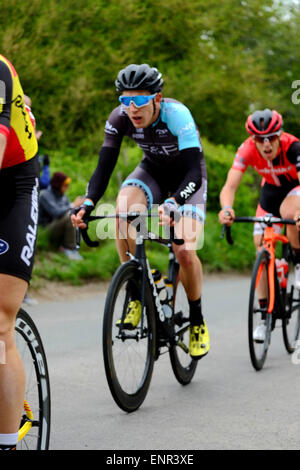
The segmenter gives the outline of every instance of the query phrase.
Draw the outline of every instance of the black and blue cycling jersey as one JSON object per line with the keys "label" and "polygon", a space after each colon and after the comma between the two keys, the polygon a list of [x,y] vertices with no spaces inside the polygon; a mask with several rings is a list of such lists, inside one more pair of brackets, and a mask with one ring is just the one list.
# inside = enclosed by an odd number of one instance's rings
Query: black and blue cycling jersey
{"label": "black and blue cycling jersey", "polygon": [[143,151],[146,158],[159,165],[164,165],[180,155],[180,151],[189,148],[195,147],[202,150],[200,138],[195,123],[191,114],[187,107],[177,101],[169,98],[166,98],[161,101],[161,109],[159,117],[152,125],[146,128],[140,128],[136,129],[128,117],[126,112],[126,108],[121,105],[114,109],[106,123],[105,130],[105,138],[103,146],[112,147],[120,147],[122,140],[125,135],[133,139]]}

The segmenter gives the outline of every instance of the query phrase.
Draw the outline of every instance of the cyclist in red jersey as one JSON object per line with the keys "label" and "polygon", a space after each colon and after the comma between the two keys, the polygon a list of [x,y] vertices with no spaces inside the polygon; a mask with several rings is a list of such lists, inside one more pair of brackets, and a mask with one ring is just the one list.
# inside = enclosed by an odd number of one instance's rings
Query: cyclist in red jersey
{"label": "cyclist in red jersey", "polygon": [[[298,138],[282,130],[283,123],[282,116],[275,110],[266,109],[256,111],[247,118],[246,129],[251,136],[239,147],[232,166],[228,173],[226,182],[220,193],[220,203],[222,208],[219,214],[219,220],[221,224],[231,225],[234,221],[235,215],[233,207],[236,192],[241,182],[243,174],[249,165],[253,167],[262,177],[260,200],[256,212],[257,217],[269,214],[280,217],[293,219],[297,220],[300,213],[300,143]],[[300,247],[298,235],[299,223],[295,226],[287,226],[287,235],[293,248],[296,262],[295,277],[295,286],[300,289]],[[257,250],[261,247],[263,229],[262,224],[255,223],[253,233],[255,246]],[[263,340],[265,328],[263,321],[254,333],[254,339]],[[282,227],[276,225],[275,230],[280,232]],[[262,304],[265,299],[261,299]]]}
{"label": "cyclist in red jersey", "polygon": [[14,335],[15,318],[26,293],[32,270],[38,218],[39,163],[36,156],[38,147],[33,124],[24,104],[24,94],[17,74],[12,64],[0,54],[0,198],[2,202],[2,207],[0,217],[0,450],[9,450],[15,448],[18,440],[18,433],[23,407],[25,392],[25,377],[24,368],[15,344]]}

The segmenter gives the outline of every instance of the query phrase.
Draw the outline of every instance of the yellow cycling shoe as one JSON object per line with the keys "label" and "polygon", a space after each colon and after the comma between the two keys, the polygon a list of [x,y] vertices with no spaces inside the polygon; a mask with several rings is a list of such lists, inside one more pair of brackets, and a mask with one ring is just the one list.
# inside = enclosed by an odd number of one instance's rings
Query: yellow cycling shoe
{"label": "yellow cycling shoe", "polygon": [[202,325],[198,326],[190,326],[189,331],[190,329],[190,337],[189,346],[190,356],[194,359],[198,360],[205,356],[209,352],[210,346],[210,339],[208,330],[205,321]]}
{"label": "yellow cycling shoe", "polygon": [[[123,324],[125,329],[133,330],[138,324],[140,320],[141,316],[141,302],[138,300],[134,300],[136,301],[131,301],[128,305],[126,315]],[[122,325],[121,324],[121,319],[119,319],[116,324],[118,326]]]}

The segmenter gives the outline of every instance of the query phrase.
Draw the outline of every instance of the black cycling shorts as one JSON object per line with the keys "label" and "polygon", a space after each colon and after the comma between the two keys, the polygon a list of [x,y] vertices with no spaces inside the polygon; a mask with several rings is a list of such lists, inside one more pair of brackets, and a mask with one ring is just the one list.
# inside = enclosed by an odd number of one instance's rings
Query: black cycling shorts
{"label": "black cycling shorts", "polygon": [[268,213],[270,213],[277,217],[281,217],[279,210],[282,202],[285,199],[289,192],[299,185],[299,180],[293,180],[285,185],[280,187],[267,183],[266,182],[262,188],[260,196],[260,206]]}
{"label": "black cycling shorts", "polygon": [[[122,188],[129,186],[139,187],[144,193],[149,211],[154,204],[160,204],[175,191],[177,183],[179,185],[180,178],[176,177],[170,173],[166,175],[157,168],[157,173],[151,172],[140,164],[133,171],[125,180],[122,185]],[[205,220],[206,214],[207,182],[206,178],[202,176],[202,183],[199,189],[187,199],[187,201],[180,208],[183,216],[195,219],[196,220],[203,224]]]}
{"label": "black cycling shorts", "polygon": [[0,198],[1,202],[0,219],[0,273],[12,275],[30,282],[33,265],[38,223],[39,176],[39,165],[38,158],[35,157],[25,162],[8,168],[1,169],[0,174]]}

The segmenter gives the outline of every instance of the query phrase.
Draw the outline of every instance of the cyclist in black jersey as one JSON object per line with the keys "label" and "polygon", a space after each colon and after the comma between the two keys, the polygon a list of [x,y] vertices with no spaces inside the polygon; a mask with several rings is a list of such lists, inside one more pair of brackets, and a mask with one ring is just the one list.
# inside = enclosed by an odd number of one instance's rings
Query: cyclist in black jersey
{"label": "cyclist in black jersey", "polygon": [[[180,276],[189,300],[191,324],[190,333],[190,355],[198,360],[208,353],[210,346],[209,334],[202,313],[201,303],[202,283],[202,266],[196,252],[197,242],[204,226],[206,203],[206,167],[200,139],[195,123],[188,108],[178,101],[170,98],[163,98],[161,92],[163,85],[162,75],[156,68],[152,68],[147,64],[138,65],[132,64],[119,72],[116,82],[116,88],[120,95],[119,100],[121,104],[113,110],[106,123],[104,140],[100,153],[98,164],[89,182],[85,202],[72,216],[73,226],[86,227],[82,219],[86,212],[90,213],[104,193],[117,161],[123,137],[127,136],[134,140],[143,151],[142,161],[124,181],[117,199],[117,211],[122,212],[137,210],[143,212],[157,203],[162,226],[170,223],[169,215],[171,210],[180,216],[180,221],[175,223],[175,233],[186,242],[181,246],[174,246],[174,251],[180,265]],[[135,246],[135,237],[125,221],[118,221],[117,226],[117,247],[121,262],[127,261],[128,246],[133,254]],[[133,308],[124,321],[131,327],[137,326],[141,313],[140,308]]]}

